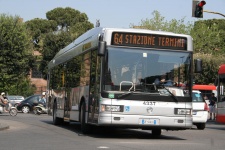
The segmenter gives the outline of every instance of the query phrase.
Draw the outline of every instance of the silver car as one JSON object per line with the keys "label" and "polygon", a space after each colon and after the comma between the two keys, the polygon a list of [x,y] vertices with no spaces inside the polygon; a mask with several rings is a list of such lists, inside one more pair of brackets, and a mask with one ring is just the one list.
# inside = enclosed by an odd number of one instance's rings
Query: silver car
{"label": "silver car", "polygon": [[24,97],[23,96],[15,95],[10,95],[6,96],[9,101],[12,105],[12,106],[17,107],[17,106],[20,102],[24,100]]}

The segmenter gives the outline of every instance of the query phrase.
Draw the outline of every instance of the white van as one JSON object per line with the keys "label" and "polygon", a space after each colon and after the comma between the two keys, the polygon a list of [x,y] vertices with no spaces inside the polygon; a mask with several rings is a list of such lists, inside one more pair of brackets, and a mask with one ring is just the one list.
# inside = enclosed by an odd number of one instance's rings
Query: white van
{"label": "white van", "polygon": [[207,104],[202,96],[201,92],[197,90],[193,90],[192,93],[192,98],[193,114],[192,112],[193,116],[193,125],[196,125],[199,130],[204,130],[205,128],[208,117],[208,113],[209,109]]}

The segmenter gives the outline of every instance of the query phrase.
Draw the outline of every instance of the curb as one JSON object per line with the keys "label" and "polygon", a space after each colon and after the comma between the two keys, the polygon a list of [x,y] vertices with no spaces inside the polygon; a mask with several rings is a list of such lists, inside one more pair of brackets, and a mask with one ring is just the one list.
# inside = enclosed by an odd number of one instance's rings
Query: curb
{"label": "curb", "polygon": [[9,126],[6,124],[0,123],[0,131],[7,129],[9,129]]}

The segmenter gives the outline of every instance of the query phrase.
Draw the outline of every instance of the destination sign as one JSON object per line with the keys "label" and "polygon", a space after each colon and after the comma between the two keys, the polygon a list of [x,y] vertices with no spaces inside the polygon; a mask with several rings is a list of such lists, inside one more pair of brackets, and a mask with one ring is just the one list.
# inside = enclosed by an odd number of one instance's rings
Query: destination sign
{"label": "destination sign", "polygon": [[137,33],[119,32],[118,32],[113,32],[112,37],[111,45],[122,46],[138,47],[155,48],[164,49],[179,50],[187,50],[187,38],[185,37],[172,36],[168,35],[149,34]]}

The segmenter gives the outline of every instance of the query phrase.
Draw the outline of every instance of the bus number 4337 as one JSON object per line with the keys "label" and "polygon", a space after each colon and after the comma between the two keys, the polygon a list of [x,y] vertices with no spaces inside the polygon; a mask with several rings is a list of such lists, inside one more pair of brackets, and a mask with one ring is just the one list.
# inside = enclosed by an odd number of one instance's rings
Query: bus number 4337
{"label": "bus number 4337", "polygon": [[144,101],[143,104],[146,105],[155,105],[156,102],[148,101]]}

